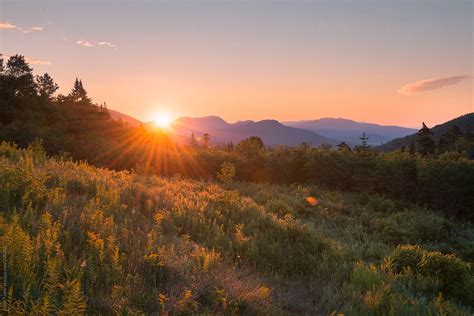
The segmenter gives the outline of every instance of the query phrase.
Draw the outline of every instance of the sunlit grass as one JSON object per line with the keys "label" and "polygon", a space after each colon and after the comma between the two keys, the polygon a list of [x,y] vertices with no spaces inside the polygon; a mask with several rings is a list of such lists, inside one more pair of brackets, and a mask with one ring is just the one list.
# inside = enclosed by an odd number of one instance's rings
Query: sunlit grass
{"label": "sunlit grass", "polygon": [[[439,314],[443,311],[449,314],[472,314],[471,294],[473,229],[471,224],[463,224],[434,212],[415,206],[398,208],[395,202],[374,195],[366,199],[359,194],[348,194],[322,189],[316,186],[288,186],[227,181],[219,183],[178,178],[165,178],[130,172],[116,172],[63,160],[46,158],[39,147],[21,151],[5,143],[0,146],[0,207],[4,211],[0,224],[1,240],[15,256],[8,259],[9,286],[13,288],[12,311],[20,312],[19,308],[30,310],[51,296],[51,313],[66,310],[63,290],[75,292],[75,303],[85,302],[89,313],[127,313],[308,314],[328,314],[335,312],[362,314]],[[405,249],[419,251],[421,257],[404,267],[407,257]],[[442,268],[443,275],[438,275],[437,268]],[[400,244],[417,246],[396,247]]]}

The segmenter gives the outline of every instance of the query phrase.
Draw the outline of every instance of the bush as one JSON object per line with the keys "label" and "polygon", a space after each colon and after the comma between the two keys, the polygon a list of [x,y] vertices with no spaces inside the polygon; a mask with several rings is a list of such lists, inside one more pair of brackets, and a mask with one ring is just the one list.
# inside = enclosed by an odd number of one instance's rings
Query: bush
{"label": "bush", "polygon": [[382,282],[381,274],[380,273],[375,265],[366,265],[362,262],[358,262],[354,268],[351,275],[351,283],[355,285],[359,289],[366,291],[372,289],[376,286],[380,285]]}
{"label": "bush", "polygon": [[229,162],[225,162],[221,164],[221,166],[220,170],[217,174],[217,177],[220,182],[227,183],[232,182],[236,174],[236,169],[233,163]]}
{"label": "bush", "polygon": [[391,262],[393,271],[400,274],[404,269],[409,268],[414,271],[418,271],[418,265],[423,256],[424,250],[418,246],[406,245],[400,245],[392,251],[388,258]]}
{"label": "bush", "polygon": [[418,264],[421,273],[427,276],[435,278],[441,282],[442,290],[447,294],[458,296],[465,290],[465,282],[469,277],[470,271],[471,269],[470,264],[453,255],[446,255],[439,252],[424,252],[422,257]]}

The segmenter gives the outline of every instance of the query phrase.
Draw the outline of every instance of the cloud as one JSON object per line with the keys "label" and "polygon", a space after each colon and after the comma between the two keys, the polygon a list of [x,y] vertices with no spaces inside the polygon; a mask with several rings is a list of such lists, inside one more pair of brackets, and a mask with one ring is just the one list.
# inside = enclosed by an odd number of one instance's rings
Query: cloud
{"label": "cloud", "polygon": [[76,44],[86,47],[94,47],[94,45],[88,41],[78,40],[77,39]]}
{"label": "cloud", "polygon": [[419,81],[402,86],[398,91],[398,93],[407,95],[419,93],[427,91],[435,90],[440,89],[446,86],[454,85],[470,77],[469,76],[461,75],[452,76],[433,78]]}
{"label": "cloud", "polygon": [[43,31],[44,29],[45,28],[41,27],[38,26],[25,29],[22,28],[16,25],[12,24],[8,22],[0,22],[0,29],[9,30],[16,30],[20,31],[24,33],[28,33],[38,31]]}
{"label": "cloud", "polygon": [[77,40],[76,43],[77,44],[82,46],[91,48],[92,47],[107,47],[116,50],[117,45],[110,42],[104,41],[96,43],[84,40]]}
{"label": "cloud", "polygon": [[115,44],[110,43],[112,42],[99,42],[98,46],[99,45],[100,46],[104,46],[112,48],[114,48],[118,46]]}
{"label": "cloud", "polygon": [[42,60],[30,57],[25,57],[25,60],[31,65],[52,65],[52,63],[50,61]]}
{"label": "cloud", "polygon": [[0,22],[0,29],[17,29],[18,27],[10,23],[6,22]]}

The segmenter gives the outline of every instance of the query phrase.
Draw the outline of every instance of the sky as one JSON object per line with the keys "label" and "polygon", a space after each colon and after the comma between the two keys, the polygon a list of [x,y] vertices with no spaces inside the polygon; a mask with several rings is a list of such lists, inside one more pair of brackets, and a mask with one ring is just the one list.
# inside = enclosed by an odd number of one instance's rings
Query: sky
{"label": "sky", "polygon": [[218,115],[231,122],[248,119],[306,120],[324,117],[338,117],[380,124],[420,127],[422,121],[434,125],[473,111],[473,2],[452,0],[374,1],[268,1],[264,0],[244,1],[111,1],[46,1],[0,0],[0,52],[6,55],[21,54],[26,56],[37,74],[48,72],[60,86],[59,93],[68,94],[76,77],[80,78],[94,101],[144,121],[150,121],[159,113],[167,113],[173,117]]}

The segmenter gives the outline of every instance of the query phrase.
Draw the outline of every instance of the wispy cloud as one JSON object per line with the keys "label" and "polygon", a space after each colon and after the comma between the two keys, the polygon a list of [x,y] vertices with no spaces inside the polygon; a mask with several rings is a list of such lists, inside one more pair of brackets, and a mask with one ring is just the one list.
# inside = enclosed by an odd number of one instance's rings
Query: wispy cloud
{"label": "wispy cloud", "polygon": [[14,25],[10,23],[6,22],[0,22],[0,29],[17,29],[17,26]]}
{"label": "wispy cloud", "polygon": [[29,33],[39,31],[43,31],[44,29],[43,27],[37,26],[29,28],[23,28],[8,22],[0,22],[0,29],[7,30],[15,30],[20,31],[24,33]]}
{"label": "wispy cloud", "polygon": [[407,95],[419,93],[427,91],[435,90],[440,89],[446,86],[454,85],[470,77],[469,76],[461,75],[456,76],[438,77],[419,81],[402,86],[398,91],[398,93]]}
{"label": "wispy cloud", "polygon": [[96,43],[90,41],[84,40],[77,40],[76,43],[77,44],[82,46],[91,48],[92,47],[104,47],[111,48],[115,50],[116,50],[117,46],[117,45],[107,41],[103,41]]}
{"label": "wispy cloud", "polygon": [[94,45],[88,41],[81,40],[77,40],[76,43],[76,44],[86,47],[94,47]]}
{"label": "wispy cloud", "polygon": [[100,46],[104,46],[112,48],[116,48],[117,46],[117,45],[110,42],[99,42],[98,46],[99,45]]}
{"label": "wispy cloud", "polygon": [[52,62],[50,61],[38,59],[30,57],[25,57],[25,60],[31,65],[48,65],[46,66],[52,65]]}

